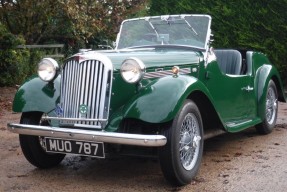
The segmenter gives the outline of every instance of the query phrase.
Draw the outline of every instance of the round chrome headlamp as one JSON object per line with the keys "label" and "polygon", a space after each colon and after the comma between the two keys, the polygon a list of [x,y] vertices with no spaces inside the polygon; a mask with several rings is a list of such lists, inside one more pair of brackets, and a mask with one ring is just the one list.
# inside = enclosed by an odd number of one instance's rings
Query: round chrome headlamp
{"label": "round chrome headlamp", "polygon": [[51,58],[43,58],[38,65],[38,76],[44,81],[50,81],[54,79],[57,73],[59,67],[57,61]]}
{"label": "round chrome headlamp", "polygon": [[136,58],[132,57],[125,60],[124,61],[121,66],[121,70],[120,68],[122,78],[127,82],[130,83],[135,83],[139,82],[142,78],[145,72],[145,67],[144,63],[140,60]]}

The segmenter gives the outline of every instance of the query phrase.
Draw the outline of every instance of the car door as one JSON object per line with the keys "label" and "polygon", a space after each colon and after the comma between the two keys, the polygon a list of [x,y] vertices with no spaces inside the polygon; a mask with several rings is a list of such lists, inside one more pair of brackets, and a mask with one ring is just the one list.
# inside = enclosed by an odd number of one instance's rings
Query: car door
{"label": "car door", "polygon": [[238,75],[224,74],[220,69],[216,61],[214,61],[206,66],[205,81],[204,81],[209,91],[213,98],[215,107],[219,115],[226,125],[228,127],[233,127],[250,121],[256,117],[256,102],[254,88],[254,79],[251,74],[249,75]]}

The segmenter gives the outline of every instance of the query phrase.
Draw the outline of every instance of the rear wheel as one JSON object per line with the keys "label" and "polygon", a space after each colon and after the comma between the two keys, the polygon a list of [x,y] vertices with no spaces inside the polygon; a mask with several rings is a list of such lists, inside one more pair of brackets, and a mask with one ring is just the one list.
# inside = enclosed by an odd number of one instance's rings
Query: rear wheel
{"label": "rear wheel", "polygon": [[256,127],[257,131],[261,134],[266,134],[271,133],[276,123],[277,116],[278,110],[278,96],[276,87],[275,83],[271,80],[270,80],[268,85],[266,97],[266,98],[265,117],[261,124],[256,125]]}
{"label": "rear wheel", "polygon": [[[53,167],[57,165],[62,161],[65,156],[65,154],[53,154],[45,152],[45,144],[42,137],[36,136],[27,135],[23,135],[19,134],[20,145],[23,153],[26,159],[33,165],[39,168],[48,168]],[[41,124],[40,122],[42,114],[43,113],[37,112],[32,113],[28,112],[30,113],[23,113],[21,119],[20,123],[23,124],[37,125]]]}
{"label": "rear wheel", "polygon": [[172,185],[181,186],[190,183],[197,173],[199,169],[201,161],[203,150],[203,126],[200,113],[195,103],[190,100],[186,100],[182,108],[178,113],[171,125],[171,126],[163,130],[163,134],[167,137],[167,144],[163,147],[159,149],[159,157],[162,170],[165,177]]}

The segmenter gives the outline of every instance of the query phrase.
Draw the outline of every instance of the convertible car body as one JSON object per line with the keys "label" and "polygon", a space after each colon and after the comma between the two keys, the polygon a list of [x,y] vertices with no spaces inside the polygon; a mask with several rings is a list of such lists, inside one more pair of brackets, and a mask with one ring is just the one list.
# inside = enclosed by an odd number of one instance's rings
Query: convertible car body
{"label": "convertible car body", "polygon": [[13,111],[22,113],[20,124],[16,123],[8,123],[8,130],[19,134],[20,142],[24,154],[28,161],[37,167],[46,168],[54,166],[60,163],[66,154],[75,154],[103,158],[111,154],[132,154],[158,157],[165,177],[171,183],[175,185],[183,185],[188,184],[198,171],[202,156],[204,139],[225,132],[237,132],[250,127],[255,126],[259,133],[266,134],[271,132],[276,122],[278,105],[278,101],[286,102],[280,77],[276,69],[264,54],[252,51],[229,49],[214,49],[210,46],[211,38],[211,17],[207,15],[170,15],[166,16],[147,17],[125,20],[122,24],[117,39],[115,50],[101,51],[83,50],[67,59],[59,68],[57,62],[50,58],[44,58],[39,64],[38,75],[31,77],[19,88],[14,100]]}

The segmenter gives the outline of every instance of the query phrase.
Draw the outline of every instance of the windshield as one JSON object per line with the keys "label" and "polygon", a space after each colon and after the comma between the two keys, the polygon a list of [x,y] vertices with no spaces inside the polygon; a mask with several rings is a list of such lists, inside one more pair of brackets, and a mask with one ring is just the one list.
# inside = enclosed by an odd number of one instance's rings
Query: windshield
{"label": "windshield", "polygon": [[161,45],[173,45],[188,46],[197,48],[206,49],[209,38],[210,32],[210,24],[211,18],[207,15],[175,15],[173,16],[167,16],[147,17],[143,18],[126,20],[122,24],[120,32],[117,43],[117,49],[129,48],[146,46]]}

